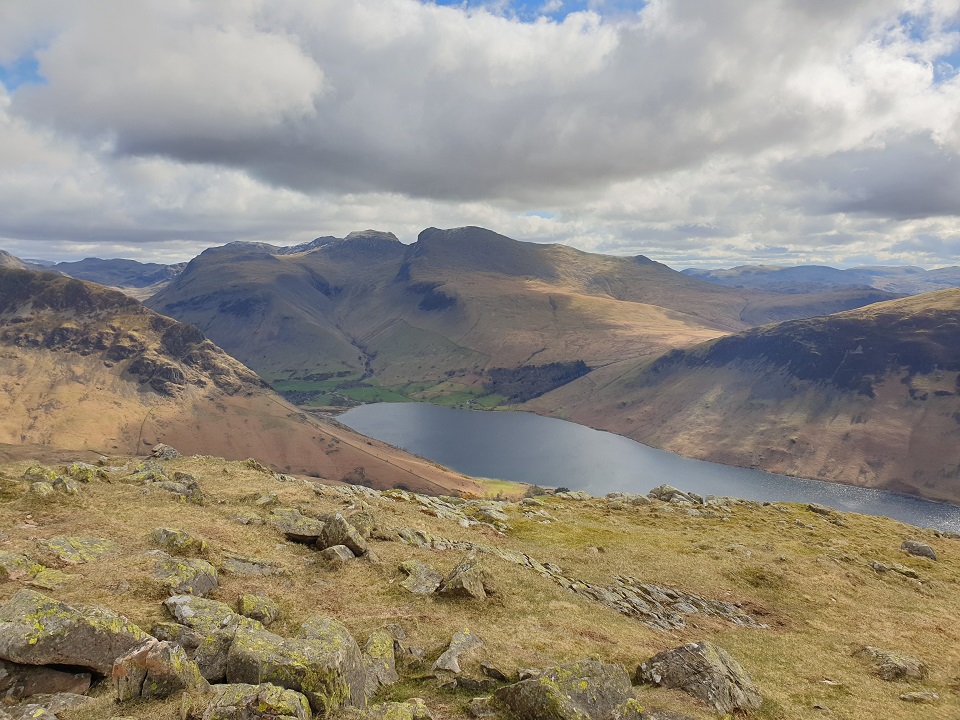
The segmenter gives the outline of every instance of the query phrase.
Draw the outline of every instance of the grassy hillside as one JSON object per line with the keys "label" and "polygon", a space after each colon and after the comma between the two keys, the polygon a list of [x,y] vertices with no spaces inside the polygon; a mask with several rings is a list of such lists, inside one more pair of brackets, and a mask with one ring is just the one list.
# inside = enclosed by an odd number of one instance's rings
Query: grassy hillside
{"label": "grassy hillside", "polygon": [[799,320],[759,328],[667,354],[652,362],[640,364],[600,386],[579,380],[532,403],[542,411],[559,408],[573,419],[625,434],[637,440],[686,455],[789,474],[888,489],[956,502],[960,497],[960,288],[882,303],[828,317]]}
{"label": "grassy hillside", "polygon": [[257,375],[204,338],[197,329],[159,315],[118,291],[54,274],[0,269],[0,405],[0,441],[104,452],[138,452],[160,442],[175,444],[187,453],[204,452],[231,458],[258,456],[273,467],[333,479],[360,474],[364,481],[382,487],[401,485],[431,491],[478,489],[471,480],[353,433],[347,428],[306,415],[276,396]]}
{"label": "grassy hillside", "polygon": [[[366,494],[300,480],[282,482],[248,464],[201,456],[163,462],[163,473],[191,473],[205,494],[203,504],[189,503],[131,476],[139,460],[113,456],[103,460],[103,477],[81,485],[77,495],[56,494],[42,499],[28,492],[28,460],[0,466],[0,520],[4,528],[4,552],[20,554],[66,575],[23,575],[0,583],[0,603],[37,581],[55,586],[42,592],[71,604],[97,605],[117,610],[145,629],[170,619],[161,603],[167,595],[154,577],[153,528],[173,526],[207,542],[200,555],[218,568],[219,586],[210,597],[232,605],[246,592],[270,596],[281,611],[270,630],[289,637],[308,616],[321,615],[339,619],[362,645],[372,632],[394,623],[404,630],[399,682],[382,688],[372,702],[421,697],[437,720],[467,717],[470,701],[507,683],[484,678],[479,663],[487,661],[515,680],[517,668],[540,668],[591,656],[625,666],[630,673],[653,654],[686,642],[710,640],[734,655],[757,685],[764,702],[750,717],[766,720],[803,720],[828,715],[849,720],[955,718],[960,707],[960,630],[950,619],[960,614],[960,541],[879,518],[849,514],[820,515],[804,506],[782,503],[767,505],[724,499],[708,507],[654,501],[541,497],[541,504],[497,503],[488,506],[503,514],[502,530],[467,520],[468,507],[400,493]],[[679,609],[671,629],[655,629],[642,616],[620,613],[586,590],[617,586],[617,576],[736,605],[737,617],[749,617],[764,627],[737,624],[719,616]],[[371,555],[337,568],[321,563],[317,549],[289,540],[269,522],[274,509],[296,507],[312,518],[339,511],[372,529]],[[401,584],[400,562],[420,559],[445,574],[461,560],[467,550],[442,549],[441,539],[476,545],[497,592],[485,600],[411,594]],[[185,708],[203,706],[200,698],[115,703],[109,679],[93,689],[92,705],[60,714],[61,720],[94,720],[121,715],[142,720],[175,720]],[[869,644],[918,659],[930,668],[925,680],[884,681],[856,651]],[[462,676],[488,685],[439,683],[431,666],[456,632],[468,628],[484,645],[462,657]],[[637,685],[633,690],[643,708],[667,710],[697,720],[718,717],[712,708],[681,691]],[[73,566],[55,558],[44,543],[56,536],[91,536],[117,542],[114,553]],[[230,569],[237,554],[255,559],[278,574],[245,574]],[[901,543],[907,539],[928,542],[939,556],[936,561],[903,553]],[[898,699],[901,693],[934,691],[940,699],[922,706]],[[544,574],[518,562],[522,554],[556,569]],[[426,658],[419,662],[406,648],[421,648]],[[901,570],[877,571],[872,563]],[[430,508],[448,508],[440,518]]]}
{"label": "grassy hillside", "polygon": [[199,326],[209,337],[272,382],[297,383],[292,399],[318,405],[350,402],[360,398],[481,398],[490,370],[582,361],[592,369],[638,360],[769,321],[847,309],[890,297],[877,291],[834,291],[813,296],[787,296],[726,288],[687,277],[645,257],[623,258],[586,253],[563,246],[519,242],[482,228],[469,227],[450,230],[426,229],[412,246],[403,246],[392,234],[367,231],[342,239],[324,238],[292,249],[259,244],[234,244],[206,251],[193,260],[177,279],[148,302],[155,310]]}

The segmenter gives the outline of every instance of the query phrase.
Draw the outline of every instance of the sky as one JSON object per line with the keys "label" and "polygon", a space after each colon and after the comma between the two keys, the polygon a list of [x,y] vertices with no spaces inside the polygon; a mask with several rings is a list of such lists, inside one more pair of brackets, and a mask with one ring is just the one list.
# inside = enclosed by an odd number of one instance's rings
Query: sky
{"label": "sky", "polygon": [[189,259],[206,247],[241,239],[283,245],[370,228],[392,232],[411,243],[422,228],[482,225],[519,240],[559,243],[610,254],[643,254],[676,267],[754,264],[913,264],[927,267],[960,264],[960,0],[436,0],[0,0],[0,248],[25,258],[72,259],[93,256],[172,262]]}

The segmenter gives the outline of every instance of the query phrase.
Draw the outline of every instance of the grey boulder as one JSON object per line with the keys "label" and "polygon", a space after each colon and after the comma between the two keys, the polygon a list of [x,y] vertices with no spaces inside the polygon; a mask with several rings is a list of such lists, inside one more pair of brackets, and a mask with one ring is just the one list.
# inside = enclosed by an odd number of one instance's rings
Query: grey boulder
{"label": "grey boulder", "polygon": [[679,688],[712,706],[721,714],[758,709],[763,701],[759,692],[746,672],[738,662],[724,650],[708,642],[691,643],[659,653],[638,668],[637,681],[670,688]]}

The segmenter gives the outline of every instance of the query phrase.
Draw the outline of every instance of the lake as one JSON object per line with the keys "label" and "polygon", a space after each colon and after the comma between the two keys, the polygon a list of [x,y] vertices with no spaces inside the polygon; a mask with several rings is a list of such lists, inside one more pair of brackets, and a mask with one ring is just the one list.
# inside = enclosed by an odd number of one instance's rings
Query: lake
{"label": "lake", "polygon": [[913,525],[960,532],[960,507],[882,491],[792,477],[686,458],[641,444],[627,438],[562,420],[522,412],[462,410],[418,403],[378,403],[355,407],[338,417],[339,421],[357,431],[472,476],[504,479],[550,487],[562,486],[599,496],[616,491],[644,493],[664,483],[702,495],[728,496],[760,501],[814,502],[847,511],[890,517]]}

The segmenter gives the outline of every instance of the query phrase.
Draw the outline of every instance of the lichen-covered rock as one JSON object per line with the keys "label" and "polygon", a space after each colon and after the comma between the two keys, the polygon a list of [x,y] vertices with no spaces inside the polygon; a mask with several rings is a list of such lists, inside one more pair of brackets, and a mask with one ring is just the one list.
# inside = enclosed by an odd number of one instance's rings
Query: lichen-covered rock
{"label": "lichen-covered rock", "polygon": [[359,510],[349,515],[347,519],[350,525],[354,527],[365,539],[370,539],[378,526],[376,519],[373,514],[366,510]]}
{"label": "lichen-covered rock", "polygon": [[[36,695],[17,705],[5,709],[10,720],[58,720],[58,713],[92,703],[93,699],[84,695],[67,692]],[[0,712],[5,712],[1,708]]]}
{"label": "lichen-covered rock", "polygon": [[638,668],[636,681],[671,688],[679,688],[712,706],[720,713],[730,713],[737,710],[746,711],[754,710],[760,707],[762,699],[752,681],[740,664],[724,650],[708,642],[691,643],[659,653]]}
{"label": "lichen-covered rock", "polygon": [[437,660],[433,665],[433,670],[439,670],[458,674],[462,671],[459,662],[461,656],[483,645],[482,640],[467,627],[454,634],[447,649]]}
{"label": "lichen-covered rock", "polygon": [[308,700],[303,694],[268,683],[261,684],[227,684],[213,686],[214,695],[203,715],[201,720],[311,720],[312,714]]}
{"label": "lichen-covered rock", "polygon": [[926,665],[917,659],[887,650],[870,646],[866,646],[857,651],[858,656],[873,660],[873,671],[883,680],[892,681],[904,679],[913,679],[917,680],[924,679],[928,673],[928,669]]}
{"label": "lichen-covered rock", "polygon": [[72,564],[82,564],[94,561],[118,553],[120,549],[119,545],[111,540],[101,538],[73,536],[57,536],[47,540],[39,541],[39,545],[52,553],[61,561]]}
{"label": "lichen-covered rock", "polygon": [[596,660],[583,660],[545,670],[540,677],[529,679],[498,689],[493,697],[493,704],[517,717],[527,720],[640,720],[642,710],[633,697],[629,676],[621,666],[604,663]]}
{"label": "lichen-covered rock", "polygon": [[345,565],[350,561],[357,557],[346,545],[335,545],[324,549],[320,553],[327,567],[332,568],[339,568]]}
{"label": "lichen-covered rock", "polygon": [[43,565],[22,554],[4,550],[0,550],[0,581],[6,581],[19,580],[33,577],[43,569]]}
{"label": "lichen-covered rock", "polygon": [[169,594],[189,594],[204,597],[218,587],[218,580],[216,568],[210,563],[201,559],[190,559],[171,556],[161,552],[152,575]]}
{"label": "lichen-covered rock", "polygon": [[933,547],[928,544],[919,541],[911,540],[906,540],[901,544],[901,549],[911,555],[921,557],[925,557],[933,560],[937,560],[937,556]]}
{"label": "lichen-covered rock", "polygon": [[80,491],[79,485],[74,481],[70,479],[62,477],[58,477],[52,484],[55,491],[58,492],[69,495],[77,495]]}
{"label": "lichen-covered rock", "polygon": [[261,595],[249,594],[245,594],[239,597],[238,607],[240,614],[258,621],[264,626],[268,626],[274,622],[278,616],[280,611],[279,605],[269,597]]}
{"label": "lichen-covered rock", "polygon": [[242,625],[238,628],[228,653],[226,675],[229,683],[251,683],[268,682],[302,693],[307,697],[314,712],[325,716],[343,706],[363,707],[366,702],[366,676],[360,649],[350,635],[328,624],[324,627],[315,622],[299,639],[287,639],[264,630],[256,630]]}
{"label": "lichen-covered rock", "polygon": [[475,554],[471,553],[458,564],[442,581],[438,590],[439,594],[449,597],[467,597],[477,599],[485,599],[487,595],[492,589],[492,575],[483,568]]}
{"label": "lichen-covered rock", "polygon": [[[174,618],[180,623],[199,632],[205,636],[210,634],[232,622],[236,622],[242,617],[228,605],[218,601],[191,595],[175,595],[164,601],[164,605]],[[249,623],[256,622],[248,619]]]}
{"label": "lichen-covered rock", "polygon": [[226,670],[228,653],[236,634],[237,629],[241,622],[235,619],[223,627],[206,636],[198,646],[193,656],[194,660],[197,664],[203,677],[212,683],[221,683],[226,682]]}
{"label": "lichen-covered rock", "polygon": [[161,443],[154,446],[151,450],[151,457],[163,461],[170,460],[182,457],[181,453],[174,448],[165,444]]}
{"label": "lichen-covered rock", "polygon": [[400,679],[396,669],[395,644],[393,635],[386,630],[377,630],[370,635],[363,649],[364,660],[367,668],[368,686],[368,695],[372,695],[380,686],[394,684]]}
{"label": "lichen-covered rock", "polygon": [[290,508],[281,508],[273,511],[270,516],[269,521],[289,539],[297,542],[313,544],[321,537],[324,527],[324,523],[316,519],[304,515],[298,510]]}
{"label": "lichen-covered rock", "polygon": [[196,663],[189,659],[184,649],[176,644],[151,638],[144,644],[117,658],[113,665],[112,676],[118,700],[122,702],[137,698],[164,698],[184,690],[207,690],[210,684],[202,676]]}
{"label": "lichen-covered rock", "polygon": [[122,616],[104,608],[92,607],[72,607],[31,590],[21,590],[0,608],[0,656],[15,663],[38,665],[64,665],[88,668],[104,675],[111,673],[114,660],[150,638],[145,632]]}
{"label": "lichen-covered rock", "polygon": [[32,586],[47,590],[54,590],[58,589],[68,582],[78,577],[78,575],[70,574],[54,569],[42,567],[27,583]]}
{"label": "lichen-covered rock", "polygon": [[169,641],[177,644],[187,650],[196,650],[204,639],[203,634],[193,629],[175,622],[158,622],[151,627],[150,634],[159,640]]}
{"label": "lichen-covered rock", "polygon": [[206,549],[206,541],[181,530],[161,527],[154,530],[151,536],[154,543],[164,549],[179,555],[187,555],[203,553]]}
{"label": "lichen-covered rock", "polygon": [[58,476],[57,472],[45,466],[38,464],[33,464],[26,469],[22,476],[23,480],[30,482],[43,482],[52,483]]}
{"label": "lichen-covered rock", "polygon": [[51,483],[43,481],[38,481],[31,484],[28,491],[29,495],[35,498],[40,499],[47,498],[51,496],[55,493],[55,489]]}
{"label": "lichen-covered rock", "polygon": [[0,660],[0,699],[14,702],[40,694],[66,693],[83,694],[89,690],[91,683],[91,674],[66,672],[48,667],[19,664]]}
{"label": "lichen-covered rock", "polygon": [[89,483],[98,480],[105,480],[109,477],[106,471],[97,466],[82,462],[74,462],[65,468],[65,474],[72,480],[82,483]]}
{"label": "lichen-covered rock", "polygon": [[346,546],[357,556],[363,556],[367,551],[367,543],[361,534],[340,514],[336,513],[326,522],[320,536],[317,540],[317,548],[324,549],[340,545]]}
{"label": "lichen-covered rock", "polygon": [[443,576],[427,563],[419,560],[408,560],[400,564],[400,570],[408,575],[399,585],[415,594],[429,595],[435,592],[443,580]]}

